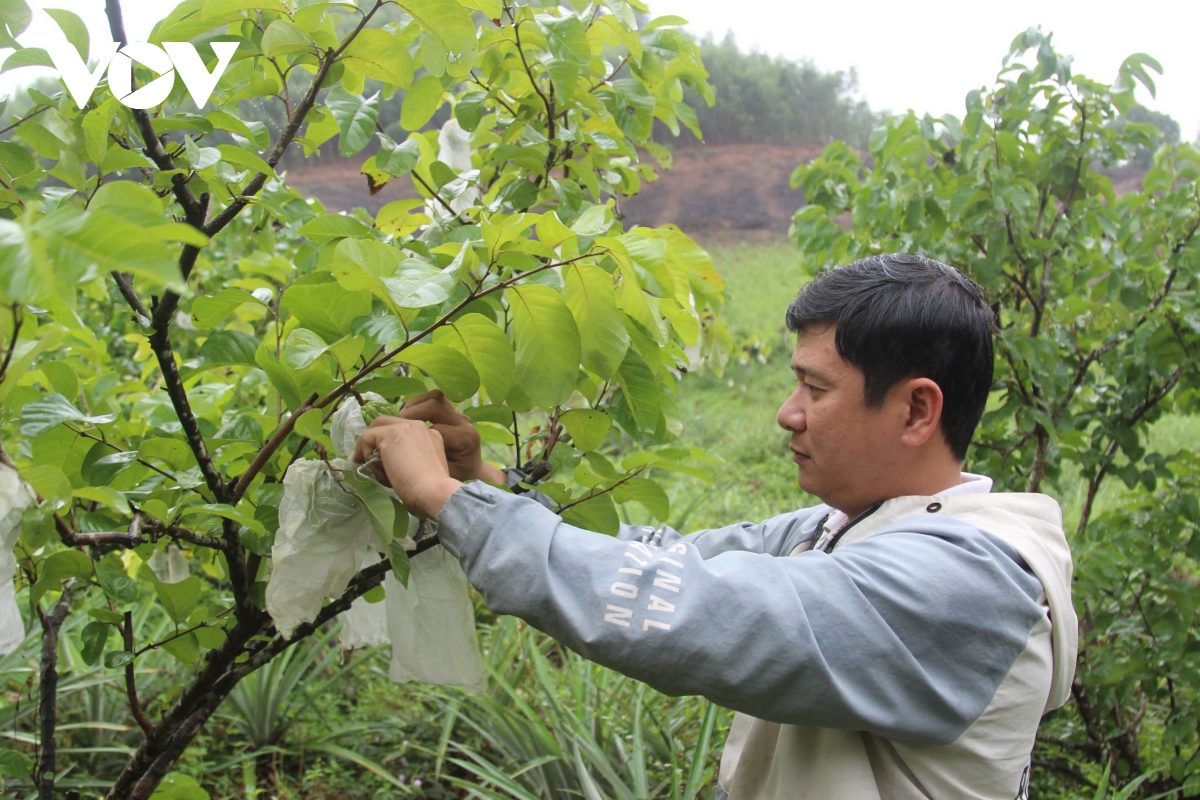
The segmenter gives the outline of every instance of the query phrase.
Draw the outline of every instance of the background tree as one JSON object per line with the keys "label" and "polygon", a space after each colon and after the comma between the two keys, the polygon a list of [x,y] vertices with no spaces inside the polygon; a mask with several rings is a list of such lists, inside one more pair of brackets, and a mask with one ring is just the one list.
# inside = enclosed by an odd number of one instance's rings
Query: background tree
{"label": "background tree", "polygon": [[[881,115],[871,111],[867,103],[853,98],[858,88],[855,70],[823,73],[810,61],[795,61],[756,52],[742,52],[730,32],[719,43],[708,36],[699,45],[718,102],[711,105],[701,103],[702,94],[685,92],[685,98],[696,111],[697,122],[704,132],[704,142],[711,144],[758,142],[785,145],[806,141],[842,140],[856,147],[865,147],[869,133],[881,121]],[[685,143],[694,140],[685,132],[681,138]]]}
{"label": "background tree", "polygon": [[[1127,58],[1111,86],[1076,74],[1039,29],[1018,35],[994,87],[969,93],[966,117],[894,117],[870,135],[871,167],[840,141],[793,175],[810,204],[797,211],[792,229],[806,263],[815,267],[886,251],[916,251],[962,268],[987,288],[999,316],[995,389],[966,465],[1010,491],[1048,491],[1063,499],[1076,566],[1076,602],[1081,622],[1080,652],[1072,702],[1044,720],[1035,755],[1035,793],[1041,796],[1078,797],[1078,788],[1111,780],[1140,796],[1195,796],[1200,790],[1200,633],[1194,612],[1200,602],[1197,459],[1167,442],[1157,452],[1148,448],[1150,427],[1168,412],[1195,413],[1200,326],[1195,294],[1200,261],[1199,150],[1188,144],[1158,146],[1163,131],[1135,120],[1134,89],[1139,82],[1153,95],[1156,61],[1141,53]],[[1156,148],[1140,192],[1117,196],[1102,169],[1127,160],[1143,147]]]}
{"label": "background tree", "polygon": [[[188,779],[170,771],[186,747],[239,682],[375,589],[390,568],[403,575],[409,553],[394,545],[288,639],[279,636],[262,606],[283,477],[294,462],[326,459],[330,416],[344,399],[372,390],[395,402],[436,386],[473,416],[487,440],[540,476],[556,468],[546,490],[569,520],[600,531],[616,529],[618,503],[637,502],[661,520],[670,508],[655,472],[670,469],[703,475],[703,454],[666,446],[681,430],[674,401],[679,373],[707,358],[719,369],[728,355],[728,335],[718,317],[724,286],[706,253],[676,228],[623,230],[617,203],[656,175],[638,155],[655,122],[694,124],[682,87],[711,98],[697,46],[667,19],[636,25],[637,1],[520,6],[499,0],[412,0],[293,5],[275,0],[185,0],[154,28],[150,41],[192,41],[212,67],[208,42],[237,41],[240,48],[207,107],[195,109],[179,84],[162,107],[126,109],[102,86],[82,110],[66,95],[30,90],[34,107],[7,126],[0,148],[0,387],[3,469],[18,471],[37,499],[12,520],[22,600],[44,631],[35,717],[19,708],[9,721],[36,736],[33,750],[0,750],[0,771],[49,799],[66,764],[56,757],[56,697],[63,646],[79,644],[81,660],[122,685],[135,731],[123,739],[134,751],[108,778],[107,798],[149,798],[163,781],[182,793]],[[375,184],[408,177],[423,199],[391,203],[376,216],[331,214],[291,190],[274,168],[293,144],[310,152],[335,139],[346,156],[377,143],[363,170]],[[396,120],[380,118],[381,97],[405,90],[398,126],[417,132],[444,106],[470,138],[471,168],[456,170],[439,160],[438,131],[393,138]],[[407,514],[365,483],[352,485],[386,546]],[[138,659],[161,648],[181,662],[154,694],[139,690]],[[185,554],[188,578],[166,584],[143,565],[171,543]],[[238,115],[239,103],[259,98],[284,109],[281,131]],[[4,0],[0,17],[10,46],[31,19],[23,0]],[[81,56],[90,50],[86,27],[71,13],[55,17]],[[120,7],[107,4],[113,40],[126,41]],[[49,63],[44,51],[18,48],[17,63]],[[153,76],[138,66],[138,86]]]}

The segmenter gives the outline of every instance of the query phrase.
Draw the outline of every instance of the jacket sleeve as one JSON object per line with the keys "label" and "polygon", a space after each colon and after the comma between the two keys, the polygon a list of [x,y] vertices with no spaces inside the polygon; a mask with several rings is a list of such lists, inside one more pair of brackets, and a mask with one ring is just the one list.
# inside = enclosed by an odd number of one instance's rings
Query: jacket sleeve
{"label": "jacket sleeve", "polygon": [[744,525],[663,541],[663,546],[617,539],[571,527],[537,502],[471,483],[453,494],[439,516],[439,535],[493,611],[516,615],[587,657],[672,695],[700,694],[725,707],[775,722],[868,731],[908,744],[945,744],[953,740],[980,715],[1046,610],[1037,603],[1042,588],[1017,555],[1001,541],[966,524],[945,518],[925,522],[920,532],[897,530],[837,549],[833,555],[810,551],[793,558],[777,558],[770,551],[771,528]]}

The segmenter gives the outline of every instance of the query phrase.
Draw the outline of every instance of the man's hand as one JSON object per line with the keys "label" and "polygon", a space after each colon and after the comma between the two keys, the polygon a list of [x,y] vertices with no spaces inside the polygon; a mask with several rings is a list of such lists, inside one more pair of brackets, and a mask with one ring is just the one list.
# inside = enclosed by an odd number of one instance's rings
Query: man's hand
{"label": "man's hand", "polygon": [[440,434],[445,448],[445,456],[450,476],[460,481],[480,480],[499,485],[506,484],[506,476],[498,469],[482,460],[480,437],[470,418],[458,411],[438,389],[411,398],[401,411],[401,419],[433,422],[433,429]]}
{"label": "man's hand", "polygon": [[406,507],[420,517],[436,519],[448,499],[463,484],[450,476],[442,435],[437,430],[427,427],[425,422],[384,416],[373,422],[359,439],[354,454],[354,461],[365,462],[378,454],[381,462],[373,466],[378,474],[381,466],[383,475]]}

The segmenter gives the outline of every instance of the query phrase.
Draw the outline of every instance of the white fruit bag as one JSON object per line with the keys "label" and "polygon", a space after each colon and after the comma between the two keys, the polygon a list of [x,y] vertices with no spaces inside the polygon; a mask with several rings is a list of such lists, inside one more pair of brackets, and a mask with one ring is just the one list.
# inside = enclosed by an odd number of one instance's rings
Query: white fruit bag
{"label": "white fruit bag", "polygon": [[357,498],[340,479],[339,470],[352,473],[356,465],[344,459],[332,459],[331,468],[319,460],[300,460],[291,465],[283,481],[284,490],[279,509],[279,525],[272,550],[273,569],[265,593],[267,609],[278,631],[289,638],[297,625],[314,620],[326,598],[339,598],[358,569],[361,551],[372,548],[382,550],[365,510]]}
{"label": "white fruit bag", "polygon": [[29,490],[20,479],[16,470],[4,464],[0,464],[0,657],[9,654],[19,646],[25,637],[24,624],[17,606],[13,579],[17,564],[12,551],[20,535],[22,514],[26,508],[34,502],[34,498]]}
{"label": "white fruit bag", "polygon": [[466,577],[456,558],[439,545],[412,558],[407,590],[390,572],[385,583],[388,631],[393,646],[389,677],[397,683],[416,681],[439,685],[461,686],[474,693],[482,692],[486,686],[486,675],[475,632],[475,621]]}
{"label": "white fruit bag", "polygon": [[[342,614],[342,627],[338,638],[342,647],[348,649],[378,646],[389,642],[387,626],[386,606],[384,602],[369,603],[361,597],[355,600],[349,610]],[[371,550],[369,556],[359,564],[359,570],[382,560],[382,555]]]}

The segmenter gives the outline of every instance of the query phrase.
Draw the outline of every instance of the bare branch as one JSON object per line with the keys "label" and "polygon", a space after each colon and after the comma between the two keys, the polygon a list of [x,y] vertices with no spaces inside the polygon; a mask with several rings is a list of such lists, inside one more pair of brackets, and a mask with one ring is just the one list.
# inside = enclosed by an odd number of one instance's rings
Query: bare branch
{"label": "bare branch", "polygon": [[[137,693],[133,659],[131,658],[125,666],[126,693],[128,698],[131,713],[145,734],[147,738],[152,738],[155,732],[153,726],[145,715],[140,705]],[[125,611],[124,616],[124,624],[121,630],[126,653],[134,654],[133,625],[132,611]]]}
{"label": "bare branch", "polygon": [[35,773],[35,783],[37,787],[39,800],[54,800],[56,772],[56,724],[58,673],[57,668],[59,631],[70,609],[70,587],[64,587],[60,600],[50,615],[37,608],[43,630],[39,690],[40,741],[41,748]]}
{"label": "bare branch", "polygon": [[12,360],[17,344],[19,333],[23,324],[23,318],[19,304],[13,303],[11,308],[11,312],[13,316],[13,327],[7,350],[2,363],[0,363],[0,381],[3,381]]}
{"label": "bare branch", "polygon": [[150,345],[157,358],[167,392],[182,426],[185,436],[215,502],[225,502],[225,486],[208,452],[206,444],[190,405],[175,359],[169,336],[169,329],[166,324],[153,330],[149,338]]}

